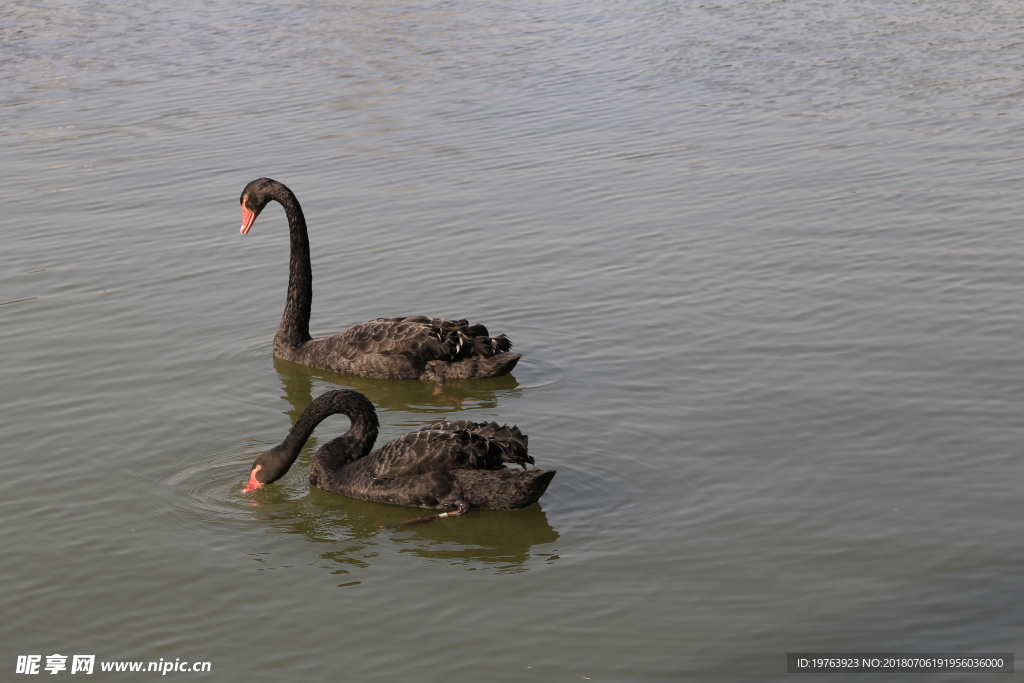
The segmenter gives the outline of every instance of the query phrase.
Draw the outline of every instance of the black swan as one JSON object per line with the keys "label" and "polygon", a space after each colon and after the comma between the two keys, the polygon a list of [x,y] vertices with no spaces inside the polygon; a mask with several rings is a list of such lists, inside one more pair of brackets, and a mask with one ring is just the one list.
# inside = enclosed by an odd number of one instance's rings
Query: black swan
{"label": "black swan", "polygon": [[[280,479],[289,470],[315,427],[328,416],[342,412],[350,418],[349,431],[320,447],[311,458],[309,469],[310,484],[326,491],[367,501],[405,506],[452,510],[410,521],[428,521],[439,517],[463,515],[472,507],[484,509],[516,509],[535,503],[545,491],[556,472],[552,470],[527,469],[526,464],[535,462],[527,451],[527,438],[518,428],[463,420],[433,424],[397,438],[370,453],[378,432],[378,422],[373,405],[360,393],[350,390],[334,390],[321,395],[309,404],[283,442],[258,456],[253,463],[245,493]],[[522,465],[522,470],[505,468],[505,463]]]}
{"label": "black swan", "polygon": [[247,234],[260,213],[271,200],[279,202],[284,208],[289,223],[291,251],[289,282],[286,307],[274,339],[273,355],[286,360],[335,372],[377,378],[413,378],[442,381],[446,378],[483,378],[504,375],[514,368],[521,355],[508,352],[513,343],[503,334],[492,338],[483,324],[469,325],[467,321],[421,316],[381,318],[356,325],[334,336],[312,339],[309,330],[312,295],[312,276],[309,241],[303,212],[294,193],[283,184],[268,178],[261,178],[248,183],[240,197],[242,216],[241,234]]}

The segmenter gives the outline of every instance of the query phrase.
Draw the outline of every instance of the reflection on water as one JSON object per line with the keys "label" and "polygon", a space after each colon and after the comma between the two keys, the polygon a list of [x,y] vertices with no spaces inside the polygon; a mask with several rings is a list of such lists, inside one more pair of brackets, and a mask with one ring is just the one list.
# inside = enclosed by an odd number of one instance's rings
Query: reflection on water
{"label": "reflection on water", "polygon": [[500,573],[529,571],[533,556],[550,565],[558,559],[556,551],[548,546],[544,552],[534,552],[533,547],[556,542],[559,537],[539,505],[511,511],[474,511],[460,518],[440,520],[426,524],[393,528],[381,528],[410,519],[411,508],[377,504],[336,495],[311,487],[307,496],[297,501],[274,500],[275,494],[247,512],[251,519],[265,522],[274,531],[302,536],[314,543],[329,546],[317,555],[331,564],[325,566],[338,574],[371,567],[376,558],[395,552],[474,570],[483,565]]}
{"label": "reflection on water", "polygon": [[284,397],[293,407],[288,413],[294,422],[312,399],[314,381],[352,388],[367,396],[379,412],[404,412],[433,414],[423,424],[438,421],[436,415],[458,410],[477,409],[495,409],[499,404],[499,395],[515,394],[519,384],[513,375],[484,379],[462,380],[448,380],[443,384],[425,381],[380,379],[341,374],[309,367],[274,357],[274,366],[284,387]]}

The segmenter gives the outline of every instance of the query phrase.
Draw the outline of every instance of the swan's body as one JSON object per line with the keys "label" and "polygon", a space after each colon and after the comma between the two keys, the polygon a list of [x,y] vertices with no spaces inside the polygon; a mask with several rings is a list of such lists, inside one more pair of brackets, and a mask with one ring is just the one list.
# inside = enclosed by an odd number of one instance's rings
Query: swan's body
{"label": "swan's body", "polygon": [[[246,491],[254,490],[279,479],[288,471],[317,424],[330,415],[342,412],[352,420],[348,432],[324,445],[312,456],[309,467],[309,480],[312,485],[329,492],[372,502],[437,509],[454,509],[451,515],[462,515],[472,507],[487,509],[516,509],[537,502],[555,474],[554,470],[526,469],[526,464],[535,462],[527,451],[527,438],[518,428],[465,420],[437,423],[399,437],[370,453],[378,432],[378,421],[372,404],[360,393],[348,390],[329,391],[311,402],[282,443],[257,457],[252,467]],[[523,470],[505,468],[506,463],[522,465]]]}
{"label": "swan's body", "polygon": [[282,359],[336,372],[378,378],[415,378],[442,381],[446,378],[479,378],[500,376],[509,373],[522,355],[509,353],[512,343],[504,334],[492,338],[484,325],[469,325],[467,321],[421,316],[380,318],[356,325],[334,336],[312,339],[309,330],[312,295],[312,276],[309,241],[303,212],[295,195],[283,184],[267,178],[261,178],[248,183],[240,198],[242,213],[241,234],[247,234],[260,213],[269,201],[277,201],[283,206],[289,223],[291,250],[289,283],[286,307],[274,340],[274,355]]}

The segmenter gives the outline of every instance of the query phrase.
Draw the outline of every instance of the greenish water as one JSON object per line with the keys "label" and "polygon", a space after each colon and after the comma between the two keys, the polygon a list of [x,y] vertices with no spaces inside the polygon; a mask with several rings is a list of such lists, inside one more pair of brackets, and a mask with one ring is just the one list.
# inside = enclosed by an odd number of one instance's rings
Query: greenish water
{"label": "greenish water", "polygon": [[[1022,436],[1021,113],[1019,6],[1009,3],[934,2],[508,3],[213,2],[28,2],[0,8],[0,194],[0,373],[2,658],[9,673],[22,655],[95,654],[98,680],[134,677],[99,671],[100,661],[211,661],[211,674],[167,673],[227,681],[781,681],[787,652],[1020,652]],[[348,428],[344,417],[325,421],[288,477],[254,495],[240,493],[253,455],[280,441],[309,399],[339,385],[363,391],[379,409],[382,441],[448,416],[518,423],[539,466],[559,471],[539,505],[513,512],[483,512],[402,530],[380,528],[418,513],[309,490],[303,469],[315,444]],[[470,318],[511,337],[524,360],[506,378],[445,383],[372,380],[324,373],[272,359],[270,343],[284,304],[289,246],[283,211],[271,205],[247,238],[238,235],[240,189],[262,175],[295,189],[309,221],[314,273],[313,333],[328,334],[373,317],[420,314]],[[915,674],[860,675],[866,680],[918,680]],[[988,680],[984,674],[947,674],[934,680]]]}

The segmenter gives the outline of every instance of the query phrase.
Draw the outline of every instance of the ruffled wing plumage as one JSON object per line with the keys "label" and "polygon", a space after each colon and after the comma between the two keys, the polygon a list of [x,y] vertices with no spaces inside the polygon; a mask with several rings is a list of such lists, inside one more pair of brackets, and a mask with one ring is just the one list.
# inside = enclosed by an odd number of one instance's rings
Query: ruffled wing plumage
{"label": "ruffled wing plumage", "polygon": [[367,456],[370,475],[379,479],[398,479],[412,477],[440,470],[503,470],[506,463],[524,465],[535,462],[527,451],[527,439],[516,427],[500,426],[495,423],[475,423],[465,420],[434,424],[399,437]]}
{"label": "ruffled wing plumage", "polygon": [[495,422],[479,423],[468,420],[453,420],[429,425],[421,428],[421,430],[445,430],[449,431],[466,430],[480,435],[487,438],[514,442],[520,446],[525,454],[528,444],[528,436],[522,433],[517,426],[499,425]]}
{"label": "ruffled wing plumage", "polygon": [[437,360],[450,362],[466,358],[488,358],[512,348],[511,341],[504,335],[490,338],[484,325],[470,325],[464,320],[452,320],[422,316],[380,318],[356,325],[330,338],[333,352],[351,360],[368,355],[395,356],[416,356],[424,362]]}

